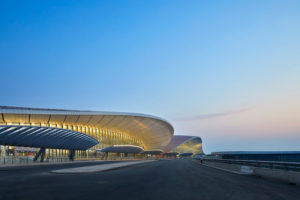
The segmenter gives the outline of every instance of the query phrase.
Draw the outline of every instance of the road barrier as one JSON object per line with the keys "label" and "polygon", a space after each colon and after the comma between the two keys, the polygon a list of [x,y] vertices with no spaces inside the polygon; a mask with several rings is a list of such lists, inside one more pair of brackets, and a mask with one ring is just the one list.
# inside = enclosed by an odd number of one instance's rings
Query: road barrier
{"label": "road barrier", "polygon": [[266,161],[248,160],[241,160],[223,159],[204,159],[204,161],[209,162],[214,162],[232,164],[245,166],[249,166],[263,168],[278,169],[285,170],[300,171],[300,163],[294,162],[284,162]]}
{"label": "road barrier", "polygon": [[[34,161],[33,162],[33,157],[29,157],[11,156],[2,156],[4,157],[0,157],[0,166],[3,165],[21,165],[34,163]],[[56,163],[63,162],[67,162],[70,160],[67,158],[63,158],[49,157],[44,160],[44,163]],[[38,160],[36,163],[40,163]]]}
{"label": "road barrier", "polygon": [[[33,160],[33,157],[31,156],[1,156],[0,159],[0,166],[17,165],[24,165],[36,163],[41,163],[38,159],[35,163]],[[129,161],[136,160],[153,160],[150,158],[143,158],[145,159],[130,157],[131,156],[125,157],[117,157],[109,156],[108,158],[100,157],[80,158],[75,158],[76,161],[87,161],[106,160],[131,160]],[[66,157],[46,157],[42,163],[58,163],[73,162]]]}
{"label": "road barrier", "polygon": [[245,160],[241,160],[219,159],[204,159],[204,164],[216,168],[223,169],[223,170],[241,174],[250,174],[255,175],[260,177],[264,177],[268,178],[275,179],[293,184],[300,184],[300,163],[292,162],[279,162],[267,161]]}

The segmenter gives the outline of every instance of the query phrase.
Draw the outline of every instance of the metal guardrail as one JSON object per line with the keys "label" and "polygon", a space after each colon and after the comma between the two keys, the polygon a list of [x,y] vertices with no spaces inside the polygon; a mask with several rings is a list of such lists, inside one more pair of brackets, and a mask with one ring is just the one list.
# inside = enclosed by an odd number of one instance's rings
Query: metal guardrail
{"label": "metal guardrail", "polygon": [[[33,161],[33,157],[25,156],[1,156],[0,159],[0,166],[9,165],[23,165],[35,163],[40,163],[40,159],[35,162]],[[80,158],[80,157],[75,158],[75,160],[80,161],[84,161],[84,160],[88,161],[93,160],[139,160],[142,158],[135,158],[130,156],[126,157],[109,156],[107,159],[104,157],[94,157],[90,156],[92,157]],[[71,162],[69,159],[70,158],[65,157],[48,157],[44,159],[43,163],[52,163]],[[144,157],[144,160],[148,160],[147,158],[145,159]],[[150,160],[152,159],[150,158],[149,158]]]}
{"label": "metal guardrail", "polygon": [[[20,165],[34,163],[39,163],[39,161],[35,162],[33,161],[33,157],[28,157],[10,156],[3,156],[5,157],[0,157],[0,166],[3,165],[15,165],[22,164]],[[51,163],[68,162],[69,160],[69,158],[57,158],[53,157],[51,158],[46,158],[44,161],[44,163]]]}
{"label": "metal guardrail", "polygon": [[267,161],[248,160],[241,160],[223,159],[207,159],[207,158],[203,160],[206,162],[214,162],[231,164],[248,166],[264,168],[279,169],[285,170],[300,171],[300,163],[294,162],[285,162]]}

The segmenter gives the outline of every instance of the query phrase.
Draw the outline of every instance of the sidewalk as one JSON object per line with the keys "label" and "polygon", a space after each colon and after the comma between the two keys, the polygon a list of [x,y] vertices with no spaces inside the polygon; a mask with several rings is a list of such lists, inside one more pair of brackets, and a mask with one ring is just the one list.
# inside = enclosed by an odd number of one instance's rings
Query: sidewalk
{"label": "sidewalk", "polygon": [[89,166],[85,167],[81,167],[66,169],[55,170],[51,171],[52,173],[65,174],[72,174],[89,173],[100,172],[114,169],[131,166],[139,164],[142,164],[157,161],[155,160],[146,160],[142,161],[135,161],[123,162],[113,163],[98,165]]}

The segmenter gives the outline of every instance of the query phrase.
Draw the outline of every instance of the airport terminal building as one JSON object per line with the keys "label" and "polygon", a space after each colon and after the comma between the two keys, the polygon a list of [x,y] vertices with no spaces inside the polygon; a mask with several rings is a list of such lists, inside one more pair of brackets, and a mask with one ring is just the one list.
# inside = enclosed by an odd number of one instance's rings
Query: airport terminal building
{"label": "airport terminal building", "polygon": [[[111,153],[117,156],[126,156],[129,154],[137,155],[143,153],[150,154],[167,153],[175,149],[165,149],[172,140],[174,133],[174,129],[172,125],[165,120],[158,117],[143,114],[110,112],[86,111],[55,109],[47,109],[0,106],[0,134],[1,156],[8,155],[12,155],[16,156],[20,155],[25,156],[31,154],[35,156],[35,159],[41,157],[41,162],[44,158],[59,157],[67,157],[73,160],[75,158],[90,158]],[[182,145],[186,140],[189,142],[187,146],[198,145],[197,147],[200,153],[202,152],[202,142],[200,137],[190,137],[180,143]],[[201,143],[201,150],[199,150],[199,142]]]}
{"label": "airport terminal building", "polygon": [[169,142],[167,146],[164,147],[164,151],[166,154],[177,155],[181,157],[200,155],[204,154],[203,153],[202,144],[202,140],[200,137],[183,135],[174,135],[170,142]]}

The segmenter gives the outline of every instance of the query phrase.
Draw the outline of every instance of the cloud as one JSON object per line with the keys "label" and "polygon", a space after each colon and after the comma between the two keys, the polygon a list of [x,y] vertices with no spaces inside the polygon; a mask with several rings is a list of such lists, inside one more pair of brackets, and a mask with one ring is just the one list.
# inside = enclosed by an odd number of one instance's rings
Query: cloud
{"label": "cloud", "polygon": [[230,111],[217,113],[207,114],[192,116],[188,117],[176,118],[173,120],[178,121],[193,121],[205,119],[210,119],[222,117],[238,114],[246,112],[252,110],[252,108],[248,108],[244,109]]}

